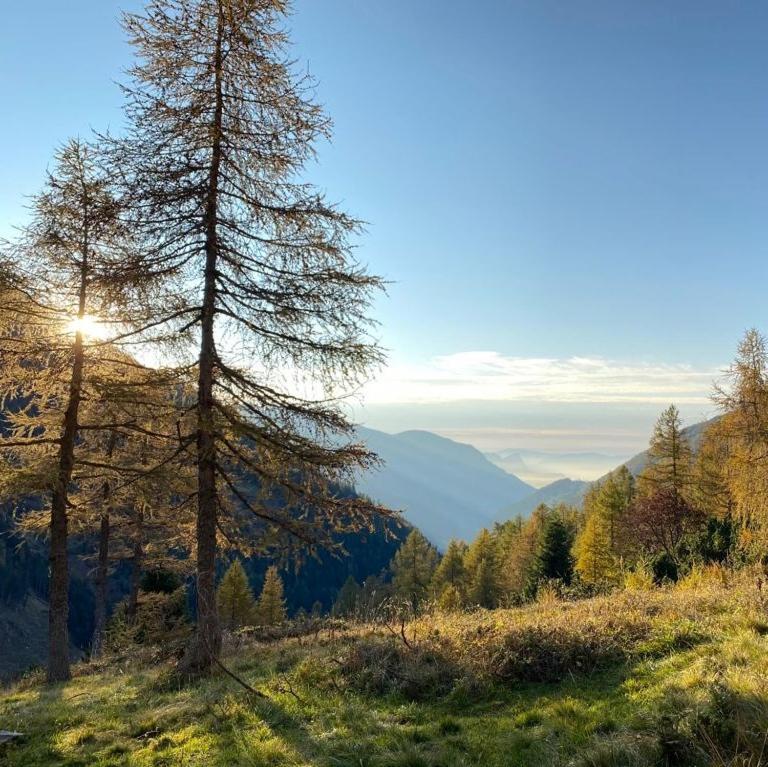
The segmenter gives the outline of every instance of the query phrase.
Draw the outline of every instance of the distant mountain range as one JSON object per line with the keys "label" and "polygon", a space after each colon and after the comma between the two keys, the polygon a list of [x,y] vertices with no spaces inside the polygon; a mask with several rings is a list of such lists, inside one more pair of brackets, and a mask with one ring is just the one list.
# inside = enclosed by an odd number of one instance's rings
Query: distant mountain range
{"label": "distant mountain range", "polygon": [[433,543],[442,548],[454,537],[471,540],[481,528],[492,524],[498,517],[500,510],[535,493],[535,488],[490,462],[482,453],[473,447],[424,431],[407,431],[395,435],[360,427],[357,434],[384,462],[383,467],[360,476],[356,484],[358,490],[394,508],[403,510],[408,521],[419,528]]}
{"label": "distant mountain range", "polygon": [[536,487],[543,487],[557,480],[567,478],[586,481],[594,481],[627,460],[627,454],[606,454],[595,452],[579,452],[559,453],[513,448],[484,454],[493,463],[506,471],[514,474],[526,482]]}
{"label": "distant mountain range", "polygon": [[[628,459],[597,453],[564,453],[558,454],[513,449],[485,455],[475,448],[426,431],[408,431],[393,435],[360,426],[357,434],[384,462],[383,467],[359,477],[356,486],[359,491],[393,508],[402,510],[407,521],[421,530],[433,543],[443,549],[452,537],[469,541],[484,527],[518,516],[527,517],[541,504],[553,505],[561,503],[580,505],[591,483],[625,464],[635,476],[648,464],[647,450]],[[559,477],[541,487],[536,487],[530,472],[537,467],[544,473],[544,465],[556,476],[555,466],[579,468],[587,480]],[[687,427],[684,431],[695,450],[710,420]]]}

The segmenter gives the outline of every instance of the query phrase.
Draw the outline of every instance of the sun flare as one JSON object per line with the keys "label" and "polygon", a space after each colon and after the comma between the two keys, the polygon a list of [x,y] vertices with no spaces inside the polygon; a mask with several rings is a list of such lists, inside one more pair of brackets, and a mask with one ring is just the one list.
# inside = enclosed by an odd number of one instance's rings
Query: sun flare
{"label": "sun flare", "polygon": [[68,332],[75,334],[79,332],[87,339],[104,340],[107,335],[107,330],[102,322],[96,317],[89,315],[83,317],[73,319],[67,326]]}

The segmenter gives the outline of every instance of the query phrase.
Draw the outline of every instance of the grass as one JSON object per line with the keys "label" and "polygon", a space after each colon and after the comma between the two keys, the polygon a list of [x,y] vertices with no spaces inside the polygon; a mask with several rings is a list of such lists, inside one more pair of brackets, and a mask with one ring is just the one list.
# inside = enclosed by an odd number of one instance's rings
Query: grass
{"label": "grass", "polygon": [[6,691],[0,699],[0,727],[26,732],[24,740],[0,751],[0,762],[10,767],[205,766],[429,767],[555,765],[578,767],[724,766],[757,767],[768,764],[768,617],[760,594],[747,575],[731,583],[704,581],[675,589],[622,593],[577,603],[558,603],[464,615],[434,615],[405,627],[406,642],[381,628],[355,627],[343,634],[246,644],[226,656],[227,665],[268,697],[254,699],[228,677],[218,675],[189,686],[174,685],[166,667],[116,659],[95,670],[82,665],[70,683],[46,688],[34,675]]}

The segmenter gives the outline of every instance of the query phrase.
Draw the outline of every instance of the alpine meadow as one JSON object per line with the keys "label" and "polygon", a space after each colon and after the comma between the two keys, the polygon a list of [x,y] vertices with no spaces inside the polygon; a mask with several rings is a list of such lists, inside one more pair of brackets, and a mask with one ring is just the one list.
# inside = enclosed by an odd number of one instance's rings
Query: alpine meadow
{"label": "alpine meadow", "polygon": [[733,7],[714,1],[537,3],[316,0],[43,0],[5,8],[0,88],[9,118],[0,127],[5,162],[0,194],[0,764],[12,767],[532,767],[768,767],[768,338],[764,333],[768,102],[767,8],[752,0]]}

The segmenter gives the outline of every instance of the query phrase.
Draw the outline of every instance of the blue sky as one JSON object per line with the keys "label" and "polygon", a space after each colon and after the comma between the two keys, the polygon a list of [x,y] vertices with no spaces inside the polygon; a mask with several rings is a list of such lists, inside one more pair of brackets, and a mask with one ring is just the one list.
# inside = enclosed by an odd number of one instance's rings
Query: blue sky
{"label": "blue sky", "polygon": [[[383,342],[391,351],[391,368],[369,393],[361,417],[379,429],[430,428],[489,448],[515,445],[515,440],[554,450],[563,447],[631,452],[645,441],[654,415],[667,400],[678,400],[690,421],[709,414],[708,384],[729,359],[744,328],[763,325],[768,265],[768,45],[768,5],[762,2],[619,0],[443,0],[297,0],[291,25],[297,57],[320,79],[318,94],[336,121],[335,142],[320,148],[320,160],[308,175],[370,225],[358,255],[393,283],[376,308]],[[0,122],[3,162],[0,190],[0,234],[23,219],[22,198],[37,188],[54,146],[69,135],[120,124],[120,95],[113,84],[131,55],[115,22],[119,8],[139,7],[133,0],[39,0],[4,7],[0,41],[0,85],[6,118]]]}

